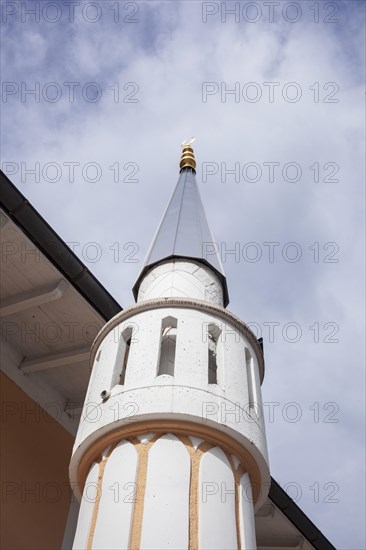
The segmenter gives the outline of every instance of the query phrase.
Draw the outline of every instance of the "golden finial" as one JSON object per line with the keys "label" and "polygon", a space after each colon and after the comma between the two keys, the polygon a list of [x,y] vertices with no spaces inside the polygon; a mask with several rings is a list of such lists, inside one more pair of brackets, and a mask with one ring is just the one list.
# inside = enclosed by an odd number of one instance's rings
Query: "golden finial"
{"label": "golden finial", "polygon": [[194,153],[191,145],[195,140],[194,136],[189,140],[190,141],[186,140],[181,144],[182,149],[182,153],[180,163],[180,169],[183,169],[185,167],[190,167],[195,170],[196,166],[196,163]]}

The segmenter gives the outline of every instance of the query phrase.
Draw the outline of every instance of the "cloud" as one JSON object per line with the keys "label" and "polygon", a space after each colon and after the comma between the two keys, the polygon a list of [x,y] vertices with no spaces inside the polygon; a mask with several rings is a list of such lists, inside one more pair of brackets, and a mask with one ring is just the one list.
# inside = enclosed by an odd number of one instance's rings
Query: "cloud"
{"label": "cloud", "polygon": [[[361,533],[363,503],[358,475],[363,467],[359,437],[363,403],[363,319],[362,315],[363,231],[363,82],[364,6],[357,2],[329,3],[340,8],[335,14],[319,2],[319,24],[306,3],[301,3],[302,17],[296,24],[285,21],[281,5],[272,24],[261,3],[263,16],[256,24],[227,15],[223,24],[220,11],[203,22],[203,4],[196,2],[140,2],[136,14],[121,10],[117,24],[111,3],[103,1],[100,21],[89,23],[78,6],[73,24],[65,13],[54,25],[41,18],[39,23],[10,16],[3,26],[3,81],[15,83],[20,88],[3,103],[3,162],[17,162],[20,170],[10,177],[65,241],[75,243],[74,250],[125,308],[133,301],[130,290],[178,176],[179,146],[183,139],[195,134],[198,177],[201,181],[209,162],[218,170],[199,185],[210,224],[223,253],[231,300],[230,308],[244,320],[258,323],[264,335],[267,366],[262,398],[267,402],[300,403],[304,415],[298,424],[279,419],[266,425],[273,476],[282,484],[296,480],[305,494],[299,504],[338,548],[365,548]],[[338,483],[340,501],[333,505],[314,501],[310,484]],[[338,423],[314,422],[312,404],[318,402],[323,420],[328,402],[339,405]],[[96,241],[102,252],[99,262],[88,262],[86,244]],[[45,170],[46,163],[59,163],[61,178],[53,183]],[[291,322],[301,326],[301,339],[291,343],[294,333],[283,328]],[[22,172],[21,162],[28,169],[39,163],[40,181]],[[256,251],[247,245],[256,242],[262,255],[256,263],[249,258]],[[136,243],[136,263],[128,261],[129,243]],[[49,100],[58,89],[47,86],[54,81],[63,93],[58,101]],[[39,103],[24,90],[34,88],[39,83]],[[288,243],[297,243],[302,257],[294,263],[290,256],[297,250]],[[100,180],[93,182],[93,162],[102,170]],[[274,343],[270,343],[269,322],[276,322]],[[69,162],[76,162],[74,181],[70,181]],[[269,163],[275,163],[274,181],[270,181]],[[269,244],[275,243],[273,263],[269,258]],[[70,102],[70,82],[74,82],[74,102]],[[229,172],[239,165],[238,181]],[[239,256],[224,253],[239,246]],[[125,22],[126,16],[138,19],[138,23]],[[202,94],[211,82],[211,96]],[[324,22],[324,18],[339,19],[338,23]],[[120,182],[114,182],[118,165]]]}

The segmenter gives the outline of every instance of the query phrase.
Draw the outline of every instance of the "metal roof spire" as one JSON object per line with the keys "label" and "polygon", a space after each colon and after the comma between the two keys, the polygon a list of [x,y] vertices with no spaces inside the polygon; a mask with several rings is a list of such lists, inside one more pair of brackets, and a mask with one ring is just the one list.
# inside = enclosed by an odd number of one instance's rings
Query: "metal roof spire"
{"label": "metal roof spire", "polygon": [[183,142],[182,147],[183,148],[180,163],[180,173],[178,182],[161,221],[146,258],[141,272],[133,288],[133,292],[136,300],[140,283],[150,268],[165,260],[173,258],[183,258],[192,259],[208,266],[217,274],[221,281],[224,295],[224,307],[229,302],[226,278],[218,252],[218,246],[214,239],[210,230],[199,193],[196,181],[196,163],[192,146],[193,138],[188,142]]}

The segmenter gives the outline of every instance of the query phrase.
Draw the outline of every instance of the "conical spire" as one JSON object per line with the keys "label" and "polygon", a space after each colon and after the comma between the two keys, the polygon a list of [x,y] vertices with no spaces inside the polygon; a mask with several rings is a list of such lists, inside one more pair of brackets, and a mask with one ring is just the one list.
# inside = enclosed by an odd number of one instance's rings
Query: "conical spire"
{"label": "conical spire", "polygon": [[195,169],[196,163],[191,143],[181,145],[183,149],[180,164],[180,172],[179,179],[148,253],[142,270],[133,288],[134,295],[136,299],[141,281],[149,269],[164,260],[175,258],[186,258],[201,262],[211,268],[219,277],[223,286],[224,300],[224,307],[229,303],[227,286],[225,274],[217,251],[218,247],[211,233],[204,210],[197,186]]}

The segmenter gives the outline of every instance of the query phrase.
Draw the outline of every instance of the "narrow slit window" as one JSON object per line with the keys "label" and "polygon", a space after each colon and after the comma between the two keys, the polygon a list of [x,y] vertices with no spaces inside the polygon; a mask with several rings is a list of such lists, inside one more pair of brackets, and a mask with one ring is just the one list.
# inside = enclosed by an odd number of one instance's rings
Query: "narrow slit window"
{"label": "narrow slit window", "polygon": [[208,384],[217,384],[217,344],[213,336],[209,334],[208,339]]}
{"label": "narrow slit window", "polygon": [[124,385],[125,381],[126,373],[127,368],[132,336],[133,328],[128,326],[122,333],[120,337],[115,365],[114,372],[112,387],[116,385]]}
{"label": "narrow slit window", "polygon": [[247,373],[248,396],[249,404],[249,408],[255,408],[256,404],[256,398],[254,374],[254,369],[253,358],[248,348],[245,348],[246,369]]}
{"label": "narrow slit window", "polygon": [[165,374],[166,375],[174,376],[175,357],[176,351],[177,327],[177,319],[172,317],[168,317],[162,320],[161,336],[160,341],[160,348],[158,368],[158,376]]}
{"label": "narrow slit window", "polygon": [[209,324],[207,333],[208,339],[208,384],[218,384],[218,342],[221,331],[215,324]]}
{"label": "narrow slit window", "polygon": [[126,372],[128,359],[130,350],[131,341],[131,337],[129,337],[125,342],[123,358],[123,362],[122,367],[119,378],[119,382],[117,382],[121,385],[124,385],[125,381]]}

